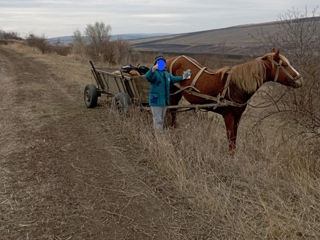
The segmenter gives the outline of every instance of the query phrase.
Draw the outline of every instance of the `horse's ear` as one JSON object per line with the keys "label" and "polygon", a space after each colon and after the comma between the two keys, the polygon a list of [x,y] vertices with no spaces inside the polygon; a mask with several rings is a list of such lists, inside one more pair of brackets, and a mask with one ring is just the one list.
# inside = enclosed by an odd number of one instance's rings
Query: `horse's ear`
{"label": "horse's ear", "polygon": [[277,52],[275,50],[275,48],[272,48],[271,52],[273,53]]}

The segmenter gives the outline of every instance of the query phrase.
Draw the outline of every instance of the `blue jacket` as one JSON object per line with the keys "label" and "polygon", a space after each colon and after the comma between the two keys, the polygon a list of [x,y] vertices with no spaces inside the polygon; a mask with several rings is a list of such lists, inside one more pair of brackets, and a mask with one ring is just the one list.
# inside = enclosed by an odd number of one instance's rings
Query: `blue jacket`
{"label": "blue jacket", "polygon": [[170,91],[170,85],[171,83],[175,83],[180,81],[184,78],[181,76],[174,76],[166,71],[164,69],[163,71],[155,70],[153,73],[151,68],[146,74],[145,76],[146,78],[151,84],[149,95],[149,105],[152,106],[165,106],[169,105]]}

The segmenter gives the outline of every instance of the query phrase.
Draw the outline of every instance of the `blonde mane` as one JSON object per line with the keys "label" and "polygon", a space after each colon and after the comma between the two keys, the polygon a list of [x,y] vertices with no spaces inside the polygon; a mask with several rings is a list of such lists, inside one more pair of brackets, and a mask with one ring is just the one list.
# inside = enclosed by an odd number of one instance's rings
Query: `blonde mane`
{"label": "blonde mane", "polygon": [[231,81],[238,87],[248,93],[252,93],[256,91],[263,83],[266,78],[266,68],[261,58],[256,59],[246,63],[237,65],[233,67],[232,68],[231,76]]}

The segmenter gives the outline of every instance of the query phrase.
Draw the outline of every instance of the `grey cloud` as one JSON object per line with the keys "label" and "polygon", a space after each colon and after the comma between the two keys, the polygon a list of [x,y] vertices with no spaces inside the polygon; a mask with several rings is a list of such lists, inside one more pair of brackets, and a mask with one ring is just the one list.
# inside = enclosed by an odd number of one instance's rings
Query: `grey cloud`
{"label": "grey cloud", "polygon": [[74,30],[78,29],[82,30],[88,23],[92,23],[96,21],[101,21],[111,25],[114,33],[169,32],[174,33],[195,31],[225,27],[241,24],[253,23],[276,20],[279,14],[293,7],[303,8],[306,5],[313,9],[318,3],[318,1],[312,0],[300,1],[302,0],[286,0],[282,1],[276,0],[261,1],[251,0],[200,0],[196,1],[192,0],[100,0],[93,1],[81,0],[0,0],[0,29],[20,31],[24,34],[32,31],[37,34],[45,34],[48,36],[71,35]]}

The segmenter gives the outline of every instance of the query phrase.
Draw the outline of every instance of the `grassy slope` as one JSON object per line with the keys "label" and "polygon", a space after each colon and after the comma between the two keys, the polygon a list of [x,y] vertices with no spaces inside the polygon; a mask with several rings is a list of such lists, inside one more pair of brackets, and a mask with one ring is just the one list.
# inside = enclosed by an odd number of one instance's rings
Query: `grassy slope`
{"label": "grassy slope", "polygon": [[[134,47],[141,50],[152,50],[170,52],[201,53],[226,54],[251,55],[251,54],[256,55],[264,54],[266,49],[262,48],[261,43],[262,33],[266,34],[267,33],[271,35],[278,34],[277,22],[271,22],[269,23],[244,25],[219,29],[197,32],[168,36],[161,38],[162,37],[136,40],[131,41]],[[320,18],[318,18],[319,23],[320,25]]]}

